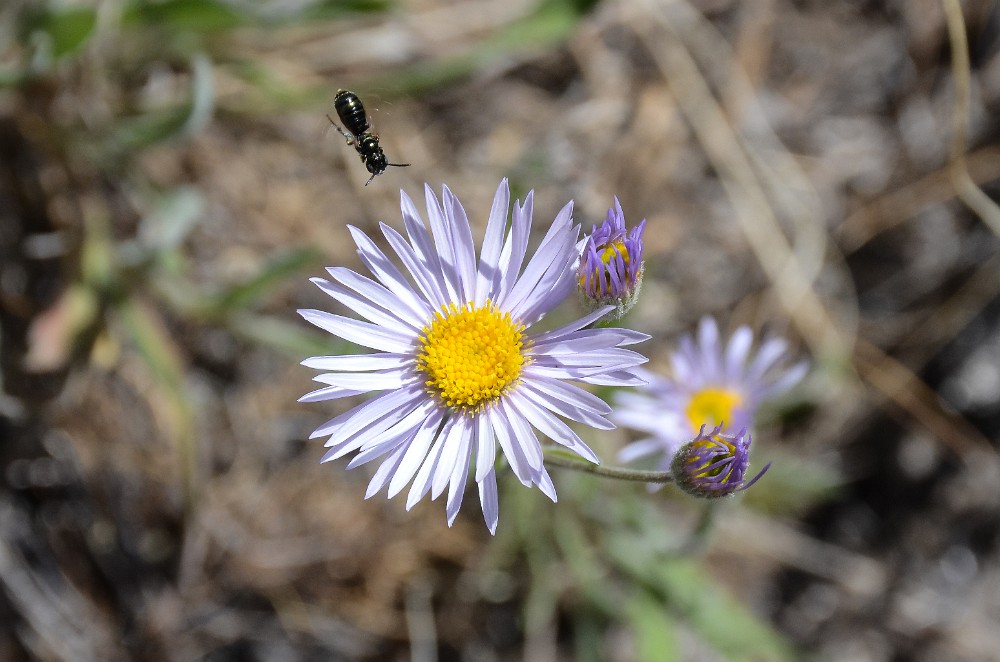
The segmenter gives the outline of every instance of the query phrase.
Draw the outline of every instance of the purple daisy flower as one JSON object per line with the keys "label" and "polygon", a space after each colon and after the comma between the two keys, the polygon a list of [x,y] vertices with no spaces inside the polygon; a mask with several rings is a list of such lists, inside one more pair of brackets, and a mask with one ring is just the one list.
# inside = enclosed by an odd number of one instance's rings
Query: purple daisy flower
{"label": "purple daisy flower", "polygon": [[680,446],[698,435],[703,426],[721,426],[728,431],[751,429],[756,412],[762,403],[786,391],[800,381],[807,372],[808,364],[804,361],[787,368],[782,366],[788,345],[782,338],[773,338],[764,342],[754,355],[751,351],[754,335],[748,326],[738,327],[724,347],[715,321],[709,317],[701,319],[696,340],[687,334],[681,338],[679,349],[671,354],[672,375],[664,377],[639,369],[639,374],[648,382],[636,392],[619,394],[612,419],[622,425],[651,435],[626,446],[619,454],[620,461],[627,462],[650,456],[660,456],[659,466],[665,470]]}
{"label": "purple daisy flower", "polygon": [[334,282],[316,278],[312,282],[367,322],[317,310],[299,310],[304,319],[341,338],[377,351],[365,355],[311,357],[302,364],[328,372],[314,378],[325,386],[299,399],[314,402],[373,392],[381,393],[315,429],[310,438],[327,437],[324,463],[356,452],[347,468],[382,459],[367,489],[366,499],[387,487],[390,499],[409,484],[408,509],[430,492],[434,500],[448,487],[446,512],[450,526],[459,511],[471,465],[487,527],[494,533],[499,519],[495,464],[497,444],[517,477],[526,486],[536,485],[555,502],[557,493],[543,463],[542,447],[535,430],[596,464],[597,457],[560,416],[601,429],[612,429],[607,403],[567,380],[603,385],[640,385],[635,369],[647,359],[622,347],[648,339],[645,334],[617,328],[584,328],[608,312],[607,306],[555,330],[535,334],[529,329],[573,290],[579,226],[572,224],[572,202],[562,209],[523,270],[531,224],[533,196],[530,192],[522,205],[515,201],[510,229],[506,231],[510,196],[506,178],[497,189],[478,261],[468,217],[457,199],[446,186],[440,202],[428,185],[425,189],[429,232],[411,198],[400,193],[405,237],[384,223],[379,226],[406,274],[362,231],[349,226],[361,259],[375,280],[340,266],[327,269]]}
{"label": "purple daisy flower", "polygon": [[734,436],[724,435],[721,424],[706,435],[704,425],[693,440],[683,445],[673,458],[671,465],[671,471],[679,488],[692,495],[703,498],[717,498],[731,495],[748,488],[760,479],[770,466],[769,464],[750,480],[744,480],[749,466],[749,447],[752,440],[745,430]]}
{"label": "purple daisy flower", "polygon": [[591,235],[585,238],[577,271],[577,279],[580,290],[589,309],[610,305],[616,307],[612,319],[621,319],[637,301],[643,275],[642,236],[646,223],[645,219],[629,233],[626,229],[624,215],[619,200],[615,197],[615,206],[609,209],[606,220],[599,226],[594,226]]}

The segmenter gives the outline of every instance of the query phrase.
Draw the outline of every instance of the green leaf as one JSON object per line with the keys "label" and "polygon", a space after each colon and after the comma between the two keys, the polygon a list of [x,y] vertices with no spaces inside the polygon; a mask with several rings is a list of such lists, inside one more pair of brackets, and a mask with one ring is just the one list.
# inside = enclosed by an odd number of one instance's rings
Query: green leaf
{"label": "green leaf", "polygon": [[392,5],[388,0],[323,0],[312,5],[302,13],[301,18],[307,21],[319,21],[337,19],[353,15],[364,14],[381,13],[390,9]]}
{"label": "green leaf", "polygon": [[743,493],[742,501],[748,508],[774,515],[791,516],[802,512],[816,504],[833,497],[844,480],[833,467],[815,460],[807,460],[777,448],[760,448],[755,458],[758,468],[765,462],[772,462],[768,472],[750,489]]}
{"label": "green leaf", "polygon": [[160,27],[175,32],[218,32],[232,29],[246,22],[245,17],[222,2],[211,0],[169,0],[165,2],[152,2],[137,0],[124,13],[123,20],[125,24],[142,24]]}
{"label": "green leaf", "polygon": [[133,152],[150,145],[172,139],[189,138],[203,129],[211,119],[214,106],[214,87],[211,62],[208,57],[201,53],[196,53],[191,60],[192,84],[190,101],[182,106],[162,111],[152,112],[132,118],[119,119],[113,142],[118,150],[126,153]]}
{"label": "green leaf", "polygon": [[373,81],[371,87],[383,90],[387,96],[409,96],[431,89],[447,85],[471,75],[477,71],[490,68],[497,62],[550,47],[568,39],[576,28],[584,19],[583,13],[589,10],[595,0],[550,0],[540,3],[536,10],[522,19],[514,21],[482,40],[478,41],[473,49],[456,56],[430,63],[422,62],[411,67],[394,71]]}
{"label": "green leaf", "polygon": [[633,631],[637,648],[637,659],[646,662],[658,662],[662,660],[680,659],[675,621],[663,601],[645,591],[629,600],[625,607],[624,614]]}
{"label": "green leaf", "polygon": [[636,581],[661,598],[674,615],[685,622],[707,643],[730,660],[751,662],[759,660],[778,661],[796,659],[795,653],[779,634],[719,587],[712,576],[704,570],[698,561],[682,557],[669,557],[653,554],[621,536],[610,543],[609,550],[618,565]]}
{"label": "green leaf", "polygon": [[169,139],[182,133],[189,115],[189,108],[185,107],[150,113],[134,117],[119,119],[113,138],[113,142],[117,150],[126,153],[137,151],[143,148]]}
{"label": "green leaf", "polygon": [[299,359],[310,356],[335,355],[357,353],[358,349],[354,344],[333,338],[328,334],[321,333],[306,327],[304,322],[294,323],[274,317],[251,315],[237,315],[231,321],[229,327],[233,332],[258,344],[270,347],[292,357]]}
{"label": "green leaf", "polygon": [[169,393],[180,400],[184,400],[184,373],[181,363],[180,352],[170,336],[162,319],[153,309],[141,302],[126,298],[118,303],[117,312],[125,331],[157,382]]}
{"label": "green leaf", "polygon": [[706,642],[733,660],[792,660],[794,656],[791,649],[771,627],[757,618],[735,599],[723,592],[693,559],[675,559],[656,567],[653,579],[664,592],[670,602],[678,607],[684,617]]}
{"label": "green leaf", "polygon": [[602,619],[598,619],[594,614],[584,611],[578,611],[575,615],[573,624],[574,654],[573,659],[579,662],[599,662],[603,659],[602,652],[602,645],[606,630],[606,626]]}
{"label": "green leaf", "polygon": [[48,34],[51,40],[51,53],[54,58],[59,58],[74,52],[81,48],[93,32],[96,24],[96,12],[86,8],[67,8],[56,10],[50,10],[41,16],[39,21],[34,27],[43,31]]}
{"label": "green leaf", "polygon": [[149,250],[156,253],[175,249],[182,243],[201,216],[204,209],[204,199],[200,191],[191,186],[184,186],[173,190],[164,195],[157,201],[151,214],[142,220],[139,229],[139,236],[144,246]]}
{"label": "green leaf", "polygon": [[279,256],[263,268],[259,274],[244,282],[231,287],[215,297],[208,313],[215,315],[224,315],[251,308],[272,291],[320,260],[321,254],[312,248],[300,248]]}

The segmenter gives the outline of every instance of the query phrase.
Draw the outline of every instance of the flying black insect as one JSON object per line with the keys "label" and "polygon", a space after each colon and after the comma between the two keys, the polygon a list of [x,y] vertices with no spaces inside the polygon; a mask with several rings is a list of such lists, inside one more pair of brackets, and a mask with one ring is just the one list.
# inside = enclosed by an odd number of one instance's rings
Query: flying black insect
{"label": "flying black insect", "polygon": [[346,90],[338,90],[334,100],[334,106],[337,114],[345,128],[338,126],[328,114],[327,117],[333,126],[347,139],[347,143],[355,148],[371,176],[366,183],[366,187],[376,176],[382,174],[388,166],[406,167],[411,164],[389,163],[379,143],[377,135],[371,132],[365,109],[359,97],[353,92]]}

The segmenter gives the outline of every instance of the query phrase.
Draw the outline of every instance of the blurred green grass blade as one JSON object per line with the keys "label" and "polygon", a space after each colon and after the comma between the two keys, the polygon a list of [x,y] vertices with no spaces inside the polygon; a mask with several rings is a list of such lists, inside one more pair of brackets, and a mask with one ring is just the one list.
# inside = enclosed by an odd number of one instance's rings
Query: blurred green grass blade
{"label": "blurred green grass blade", "polygon": [[124,11],[122,20],[125,27],[132,25],[146,25],[159,27],[172,32],[198,32],[209,33],[226,31],[244,24],[246,14],[241,14],[224,3],[213,0],[168,0],[164,2],[153,2],[146,0],[137,0],[129,5]]}
{"label": "blurred green grass blade", "polygon": [[499,51],[517,51],[527,48],[559,42],[567,38],[590,9],[589,3],[570,0],[549,0],[542,3],[533,14],[510,26],[498,35],[491,47]]}
{"label": "blurred green grass blade", "polygon": [[161,196],[155,203],[151,213],[141,220],[139,231],[139,239],[145,249],[156,253],[173,250],[181,245],[203,214],[205,206],[204,197],[198,189],[190,186],[181,186]]}
{"label": "blurred green grass blade", "polygon": [[284,77],[276,74],[259,60],[251,59],[233,59],[227,63],[227,73],[235,76],[249,85],[254,93],[230,98],[220,103],[220,114],[227,112],[234,113],[244,116],[264,116],[293,109],[307,109],[311,111],[319,105],[328,104],[332,98],[330,85],[298,85]]}
{"label": "blurred green grass blade", "polygon": [[251,309],[275,289],[284,284],[292,277],[296,276],[319,262],[322,254],[313,248],[299,248],[280,255],[268,264],[254,277],[242,283],[232,286],[214,297],[210,305],[209,315],[218,316],[227,315],[237,311]]}
{"label": "blurred green grass blade", "polygon": [[579,662],[601,662],[605,659],[603,646],[606,630],[606,625],[603,621],[596,618],[594,614],[584,611],[578,611],[573,621],[574,661]]}
{"label": "blurred green grass blade", "polygon": [[679,607],[685,618],[704,640],[732,660],[795,660],[793,652],[784,640],[768,625],[749,612],[744,606],[715,586],[713,580],[695,560],[678,558],[658,566],[654,574],[654,579],[670,601]]}
{"label": "blurred green grass blade", "polygon": [[619,613],[619,606],[613,592],[607,584],[608,578],[606,569],[597,557],[594,547],[587,539],[584,531],[575,513],[568,513],[553,520],[553,531],[556,542],[569,569],[575,586],[595,609],[609,617],[616,617]]}
{"label": "blurred green grass blade", "polygon": [[27,27],[29,31],[39,30],[47,34],[50,40],[51,55],[56,59],[75,52],[83,46],[93,33],[96,25],[96,12],[91,9],[79,7],[69,8],[50,8],[28,20]]}
{"label": "blurred green grass blade", "polygon": [[135,117],[119,119],[112,142],[117,151],[124,153],[130,153],[167,140],[181,133],[189,114],[189,109],[185,107],[148,113]]}
{"label": "blurred green grass blade", "polygon": [[195,53],[191,59],[192,86],[190,100],[182,106],[148,113],[130,118],[120,118],[113,137],[112,143],[118,152],[128,154],[157,143],[173,139],[189,138],[203,129],[211,119],[214,106],[214,86],[211,60],[202,53]]}
{"label": "blurred green grass blade", "polygon": [[195,135],[205,128],[211,120],[214,108],[215,90],[211,59],[203,53],[195,53],[191,59],[192,83],[189,111],[184,124],[180,129],[181,137],[189,138]]}
{"label": "blurred green grass blade", "polygon": [[642,584],[661,597],[671,610],[682,619],[706,642],[728,659],[736,661],[766,660],[771,661],[796,660],[795,652],[770,626],[756,617],[741,604],[716,585],[714,578],[702,568],[699,561],[683,557],[670,557],[656,554],[624,536],[610,541],[609,551],[617,564],[638,583]]}
{"label": "blurred green grass blade", "polygon": [[175,397],[183,397],[183,370],[177,349],[161,321],[148,307],[130,298],[123,298],[117,306],[116,310],[126,332],[138,352],[149,368],[156,381]]}
{"label": "blurred green grass blade", "polygon": [[594,0],[549,0],[539,5],[533,13],[507,26],[492,36],[485,39],[472,51],[428,65],[422,64],[400,70],[374,81],[371,88],[385,90],[386,96],[409,96],[460,80],[497,62],[560,43],[567,40],[594,4]]}
{"label": "blurred green grass blade", "polygon": [[831,466],[814,460],[807,460],[780,449],[770,448],[760,449],[754,460],[759,469],[765,462],[771,462],[771,468],[752,488],[743,493],[742,501],[748,508],[774,515],[790,516],[804,512],[814,505],[833,497],[844,481],[841,475]]}
{"label": "blurred green grass blade", "polygon": [[168,415],[169,437],[177,449],[184,499],[184,511],[191,514],[197,501],[200,486],[196,426],[194,408],[185,385],[185,367],[178,347],[169,334],[162,319],[155,310],[133,297],[125,297],[115,306],[119,319],[132,343],[146,364],[166,404],[165,411]]}
{"label": "blurred green grass blade", "polygon": [[657,662],[680,659],[680,655],[675,622],[663,601],[645,592],[641,592],[628,601],[624,607],[624,615],[630,625],[635,638],[637,659],[641,662]]}
{"label": "blurred green grass blade", "polygon": [[233,332],[255,343],[272,348],[298,360],[311,356],[337,355],[363,353],[356,345],[336,338],[328,334],[317,331],[300,320],[296,323],[280,318],[270,316],[241,314],[231,319],[230,328]]}
{"label": "blurred green grass blade", "polygon": [[353,15],[382,13],[392,8],[393,3],[388,0],[325,0],[314,3],[301,13],[300,18],[305,22],[333,20]]}

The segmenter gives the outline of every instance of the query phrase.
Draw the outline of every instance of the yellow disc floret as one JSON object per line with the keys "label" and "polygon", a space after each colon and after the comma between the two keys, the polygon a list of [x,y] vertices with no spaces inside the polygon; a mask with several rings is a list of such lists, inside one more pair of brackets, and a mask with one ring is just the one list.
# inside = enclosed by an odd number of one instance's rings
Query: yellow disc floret
{"label": "yellow disc floret", "polygon": [[[583,268],[590,267],[590,276],[594,282],[592,286],[596,293],[601,294],[612,291],[613,287],[610,276],[605,268],[620,255],[626,268],[630,265],[630,255],[624,241],[618,240],[606,244],[600,251],[599,258],[604,266],[588,263]],[[580,273],[578,277],[579,286],[586,289],[586,273]]]}
{"label": "yellow disc floret", "polygon": [[739,394],[733,391],[719,388],[706,388],[695,393],[691,398],[685,410],[693,429],[698,430],[702,425],[713,426],[732,423],[734,419],[734,410],[742,404],[742,399]]}
{"label": "yellow disc floret", "polygon": [[481,308],[469,303],[461,307],[453,303],[442,308],[422,331],[417,366],[426,376],[425,384],[429,392],[449,407],[474,411],[499,398],[519,377],[528,360],[524,353],[526,342],[523,325],[514,322],[509,313],[500,311],[489,300]]}
{"label": "yellow disc floret", "polygon": [[604,264],[609,264],[612,260],[616,259],[618,255],[621,255],[625,264],[628,265],[630,261],[629,253],[623,240],[618,240],[606,245],[601,254],[601,259]]}

